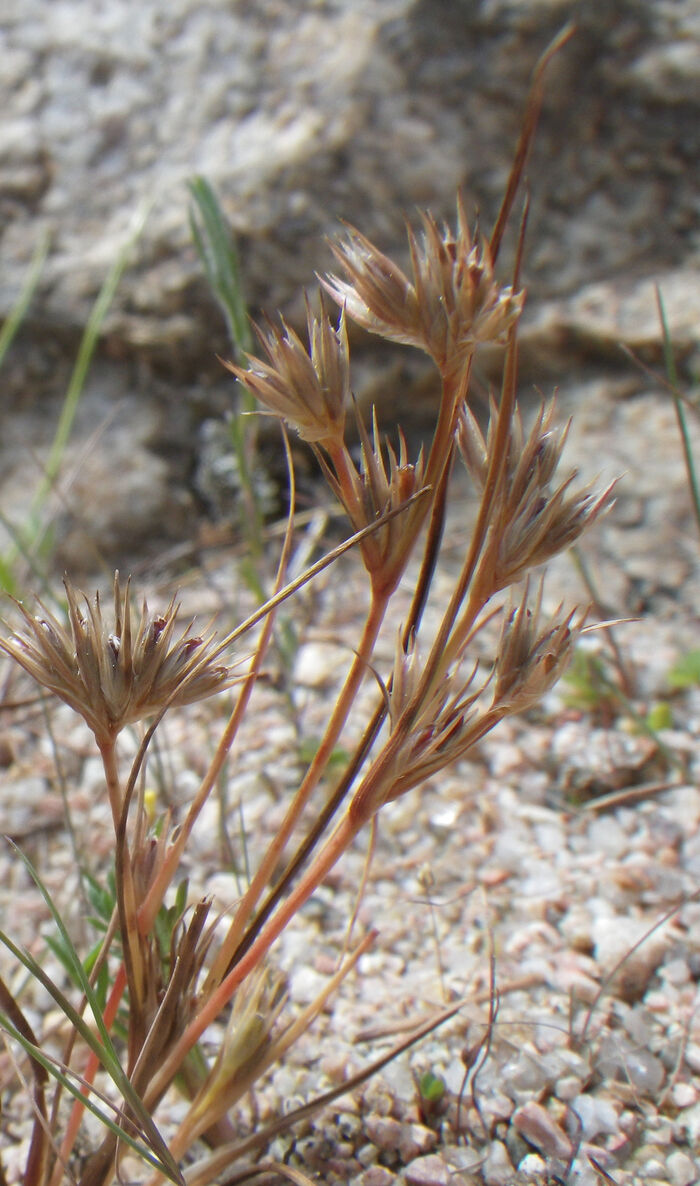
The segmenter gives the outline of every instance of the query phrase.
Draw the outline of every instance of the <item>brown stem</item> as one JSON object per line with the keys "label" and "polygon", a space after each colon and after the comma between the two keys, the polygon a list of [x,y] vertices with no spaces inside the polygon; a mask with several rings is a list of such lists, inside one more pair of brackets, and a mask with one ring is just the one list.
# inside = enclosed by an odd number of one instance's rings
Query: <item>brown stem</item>
{"label": "brown stem", "polygon": [[373,596],[357,650],[342,689],[336,701],[321,742],[293,799],[283,821],[269,845],[261,863],[238,907],[228,932],[214,961],[206,986],[210,988],[223,979],[240,943],[251,915],[294,829],[309,798],[320,782],[337,741],[341,734],[363,678],[368,670],[377,637],[386,612],[387,598]]}
{"label": "brown stem", "polygon": [[142,957],[141,938],[137,917],[136,895],[134,886],[132,860],[126,832],[127,827],[128,805],[122,792],[118,768],[115,739],[98,741],[113,814],[117,811],[115,822],[115,874],[117,905],[122,943],[123,957],[130,996],[129,1064],[133,1065],[143,1037],[142,1028],[142,1009],[145,993],[145,970]]}
{"label": "brown stem", "polygon": [[[34,1085],[32,1096],[35,1112],[35,1117],[22,1180],[23,1186],[43,1186],[47,1164],[49,1143],[45,1090],[48,1080],[48,1074],[44,1066],[29,1055]],[[23,1012],[0,976],[0,1008],[20,1035],[31,1045],[39,1047],[36,1037]],[[4,1174],[0,1165],[0,1182],[4,1181]]]}
{"label": "brown stem", "polygon": [[[386,699],[382,696],[375,711],[338,784],[280,878],[255,916],[233,955],[233,962],[239,959],[251,945],[260,929],[273,912],[281,898],[306,862],[339,809],[372,747],[386,716]],[[453,443],[431,500],[430,522],[420,571],[410,610],[402,633],[402,644],[405,649],[421,620],[434,574],[444,529],[448,488],[454,452]],[[456,413],[458,405],[455,399],[451,409]]]}
{"label": "brown stem", "polygon": [[517,367],[517,349],[516,326],[510,334],[494,443],[491,453],[483,491],[468,554],[432,647],[419,687],[405,713],[410,721],[430,690],[442,676],[459,653],[459,645],[473,628],[475,616],[488,598],[490,591],[477,590],[468,607],[468,612],[459,621],[458,639],[454,639],[454,627],[473,578],[487,538],[491,517],[507,458],[507,446],[515,403]]}
{"label": "brown stem", "polygon": [[160,1067],[144,1100],[148,1108],[158,1099],[177,1073],[186,1055],[229,1002],[237,988],[253,969],[259,965],[269,949],[295,915],[322,882],[353,840],[359,828],[346,816],[340,823],[308,871],[271,920],[245,955],[231,970],[209,996]]}

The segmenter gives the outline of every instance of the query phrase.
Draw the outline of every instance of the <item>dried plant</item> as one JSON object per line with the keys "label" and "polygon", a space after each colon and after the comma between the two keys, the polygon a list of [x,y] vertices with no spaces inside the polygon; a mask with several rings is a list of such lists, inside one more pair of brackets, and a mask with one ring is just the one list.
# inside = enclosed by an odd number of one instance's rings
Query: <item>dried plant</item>
{"label": "dried plant", "polygon": [[[459,198],[455,231],[423,213],[419,231],[408,230],[411,277],[352,227],[334,250],[343,275],[326,277],[322,285],[339,306],[338,317],[308,305],[306,342],[285,321],[259,331],[265,357],[229,367],[257,400],[309,443],[334,494],[346,511],[367,581],[367,612],[359,640],[322,739],[226,926],[209,918],[211,903],[171,895],[192,829],[230,754],[269,646],[275,612],[313,573],[285,586],[294,504],[272,598],[255,615],[217,643],[210,629],[196,635],[191,624],[178,634],[175,601],[160,614],[132,610],[130,585],[115,579],[113,616],[66,584],[66,623],[40,604],[34,612],[18,604],[19,623],[0,644],[34,681],[60,698],[87,722],[101,756],[114,827],[115,874],[113,912],[88,976],[37,871],[30,870],[54,915],[81,999],[76,1004],[2,931],[0,939],[45,987],[70,1021],[73,1036],[59,1061],[47,1059],[17,999],[0,983],[1,1025],[25,1053],[32,1077],[36,1120],[24,1176],[25,1186],[57,1186],[64,1180],[99,1186],[118,1180],[125,1147],[141,1154],[150,1184],[164,1178],[201,1186],[232,1170],[241,1176],[283,1121],[240,1137],[231,1118],[236,1103],[311,1022],[372,940],[366,936],[307,1010],[290,1020],[284,980],[269,950],[348,847],[384,806],[457,761],[507,715],[526,711],[552,687],[568,662],[586,612],[569,608],[542,615],[542,589],[531,599],[528,573],[574,542],[610,503],[610,489],[598,494],[557,475],[567,431],[555,428],[553,403],[543,407],[527,429],[516,404],[517,327],[524,300],[517,267],[508,284],[495,278],[499,249],[532,132],[541,83],[541,63],[502,211],[489,241],[470,233],[464,198]],[[378,408],[368,424],[351,398],[347,318],[383,337],[420,348],[435,361],[443,393],[432,438],[414,458],[399,430],[397,450],[383,440]],[[154,827],[143,792],[135,793],[153,735],[166,711],[233,689],[233,708],[198,790],[177,830],[167,818]],[[458,449],[473,481],[479,507],[472,537],[436,630],[426,633],[422,620],[442,540],[452,463]],[[483,432],[469,403],[472,358],[482,342],[505,343],[502,387]],[[423,548],[411,609],[398,635],[392,667],[382,673],[376,650],[396,589],[418,544]],[[348,721],[363,680],[379,681],[376,708],[354,744]],[[74,1146],[88,1106],[102,1118],[105,1133],[79,1168]],[[498,615],[503,625],[492,665],[474,659],[474,637]],[[159,1132],[159,1105],[178,1086],[187,1100],[177,1132]],[[126,778],[120,770],[120,735],[127,724],[143,727],[141,746]],[[231,648],[256,625],[260,626],[244,671],[233,679]],[[199,1041],[215,1021],[225,1026],[220,1048],[209,1062]],[[331,759],[341,738],[350,757],[331,784]],[[356,464],[347,431],[350,411],[359,428],[360,462]],[[101,1001],[94,985],[110,966],[109,990]],[[107,1075],[121,1102],[113,1106],[101,1086]],[[115,1036],[115,1018],[125,1005],[126,1035]],[[58,1104],[68,1091],[75,1097],[68,1120]],[[292,851],[292,836],[302,824],[306,831]]]}
{"label": "dried plant", "polygon": [[417,347],[430,355],[443,376],[459,373],[479,343],[503,342],[522,311],[524,294],[495,281],[490,244],[485,239],[475,242],[470,234],[464,200],[459,195],[456,233],[446,225],[440,228],[428,212],[421,213],[422,231],[420,235],[409,226],[408,237],[412,268],[412,280],[357,230],[348,226],[345,239],[333,245],[334,255],[348,278],[325,277],[323,286],[354,321],[385,339]]}

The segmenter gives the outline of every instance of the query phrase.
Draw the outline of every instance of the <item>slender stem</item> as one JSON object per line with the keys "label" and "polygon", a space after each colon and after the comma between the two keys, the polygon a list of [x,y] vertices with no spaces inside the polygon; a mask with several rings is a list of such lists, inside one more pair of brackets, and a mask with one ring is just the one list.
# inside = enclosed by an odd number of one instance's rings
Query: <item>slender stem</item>
{"label": "slender stem", "polygon": [[150,930],[168,888],[172,881],[195,823],[222,770],[243,718],[268,645],[272,636],[273,620],[269,617],[263,628],[250,669],[209,766],[189,807],[186,817],[169,847],[162,864],[149,888],[146,898],[139,912],[140,925],[142,934]]}
{"label": "slender stem", "polygon": [[114,737],[96,738],[103,765],[107,790],[115,831],[117,832],[122,811],[122,790],[116,757],[116,743]]}
{"label": "slender stem", "polygon": [[342,820],[310,868],[244,956],[228,973],[203,1004],[155,1075],[144,1101],[148,1108],[154,1105],[177,1073],[186,1055],[231,999],[234,992],[251,971],[260,964],[269,949],[295,915],[318,887],[351,843],[360,828],[346,816]]}
{"label": "slender stem", "polygon": [[207,983],[209,988],[224,977],[243,935],[252,913],[294,829],[309,798],[320,782],[356,697],[361,682],[367,672],[378,634],[385,616],[387,604],[387,596],[373,596],[365,622],[361,639],[342,689],[336,701],[321,742],[293,799],[283,821],[269,845],[249,888],[239,904],[228,932],[214,961]]}
{"label": "slender stem", "polygon": [[135,1058],[139,1039],[139,1023],[145,991],[145,972],[142,959],[131,854],[126,832],[128,811],[128,802],[125,798],[119,776],[115,738],[98,741],[113,815],[116,809],[115,830],[116,855],[115,860],[116,893],[124,963],[130,994],[130,1041],[129,1062]]}
{"label": "slender stem", "polygon": [[[272,913],[281,897],[311,854],[344,800],[360,768],[368,755],[386,716],[386,701],[383,695],[338,784],[290,861],[285,871],[252,921],[234,954],[234,959],[238,959],[250,946],[259,930]],[[443,403],[449,410],[449,422],[452,426],[449,447],[430,502],[430,519],[421,567],[409,614],[403,629],[402,642],[405,650],[410,638],[419,625],[427,600],[439,553],[445,520],[447,493],[454,454],[454,430],[456,418],[468,385],[470,363],[465,366],[462,379],[451,397],[444,391]],[[430,457],[437,453],[433,446]],[[438,467],[436,462],[433,467],[437,473]]]}
{"label": "slender stem", "polygon": [[290,445],[287,435],[283,430],[283,438],[289,473],[289,511],[284,540],[276,573],[273,598],[267,603],[267,613],[249,670],[236,703],[209,767],[191,804],[184,822],[166,855],[162,865],[151,886],[140,912],[139,919],[143,934],[151,928],[166,891],[173,878],[196,820],[218,779],[244,716],[273,634],[275,618],[276,599],[282,589],[291,554],[296,497],[295,477]]}
{"label": "slender stem", "polygon": [[281,878],[275,885],[248,928],[233,957],[236,962],[248,950],[261,928],[273,912],[281,898],[316,847],[318,842],[341,805],[371,749],[386,716],[386,700],[382,697],[336,788],[316,818],[307,835],[299,846]]}
{"label": "slender stem", "polygon": [[429,693],[458,655],[460,647],[473,628],[475,617],[490,595],[491,590],[473,590],[466,611],[458,621],[459,613],[473,579],[487,539],[491,517],[507,458],[507,445],[515,403],[515,393],[517,369],[517,343],[515,328],[510,333],[508,352],[506,357],[501,399],[495,436],[477,518],[468,554],[432,647],[418,689],[403,715],[410,722]]}

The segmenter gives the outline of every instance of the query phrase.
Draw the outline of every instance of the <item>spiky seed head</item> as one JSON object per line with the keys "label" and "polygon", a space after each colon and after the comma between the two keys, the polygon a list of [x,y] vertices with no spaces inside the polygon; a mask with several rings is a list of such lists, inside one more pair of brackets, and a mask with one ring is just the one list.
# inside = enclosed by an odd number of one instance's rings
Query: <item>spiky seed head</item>
{"label": "spiky seed head", "polygon": [[331,250],[348,277],[347,282],[332,274],[319,278],[325,289],[353,320],[371,332],[399,343],[423,348],[420,314],[415,287],[399,266],[387,256],[378,250],[368,238],[354,227],[346,225],[344,238],[330,242]]}
{"label": "spiky seed head", "polygon": [[326,289],[361,326],[390,340],[420,348],[432,357],[443,375],[458,373],[479,343],[501,341],[521,313],[525,295],[495,281],[490,251],[486,241],[474,242],[469,231],[464,206],[460,198],[456,234],[445,224],[441,229],[430,214],[421,214],[422,232],[407,230],[412,264],[412,279],[359,232],[348,226],[344,239],[331,246],[348,280],[331,275],[321,279]]}
{"label": "spiky seed head", "polygon": [[327,446],[342,441],[346,414],[350,398],[349,358],[345,313],[342,309],[336,328],[323,309],[320,317],[314,316],[307,300],[307,324],[308,346],[304,345],[298,335],[282,320],[280,328],[269,323],[265,329],[258,329],[258,336],[269,361],[248,355],[248,368],[243,368],[227,361],[225,365],[271,413],[285,420],[308,442]]}
{"label": "spiky seed head", "polygon": [[490,678],[479,681],[477,666],[466,679],[457,664],[429,686],[423,686],[424,665],[414,637],[405,642],[400,632],[397,641],[391,682],[386,691],[387,706],[391,727],[391,740],[397,742],[391,761],[383,763],[379,778],[372,769],[358,788],[349,807],[349,814],[358,822],[366,822],[385,804],[394,800],[461,757],[488,728],[483,724],[486,714],[479,714],[477,705]]}
{"label": "spiky seed head", "polygon": [[68,619],[65,625],[39,601],[40,614],[34,615],[17,602],[25,627],[0,640],[0,648],[14,658],[35,681],[55,694],[83,717],[100,744],[112,741],[125,726],[148,717],[171,705],[181,705],[204,699],[231,683],[230,669],[218,663],[211,630],[200,636],[192,633],[191,623],[173,639],[179,610],[173,599],[162,614],[150,614],[145,600],[137,623],[132,618],[129,581],[122,590],[117,572],[114,582],[114,620],[106,622],[98,593],[92,602],[65,580]]}
{"label": "spiky seed head", "polygon": [[[409,462],[405,438],[400,428],[398,456],[389,443],[384,446],[384,457],[376,416],[374,412],[372,437],[358,414],[358,421],[361,449],[361,462],[359,472],[347,450],[342,450],[343,470],[340,475],[325,464],[323,468],[329,483],[344,507],[356,531],[375,523],[389,512],[396,511],[423,489],[425,468],[422,448],[415,462]],[[409,559],[423,512],[419,504],[414,502],[363,539],[359,545],[364,564],[375,585],[387,590],[394,588]]]}
{"label": "spiky seed head", "polygon": [[501,713],[522,712],[535,705],[556,684],[571,660],[574,648],[585,622],[586,612],[574,609],[565,617],[561,618],[561,608],[544,624],[540,623],[542,590],[541,585],[534,607],[530,608],[528,601],[528,585],[519,604],[511,608],[505,619],[496,664],[493,703]]}
{"label": "spiky seed head", "polygon": [[466,468],[472,479],[477,490],[481,492],[485,485],[489,459],[489,450],[478,422],[470,408],[465,404],[460,413],[458,421],[456,437],[458,448]]}
{"label": "spiky seed head", "polygon": [[[576,470],[554,487],[553,483],[567,437],[569,425],[559,428],[554,425],[555,402],[542,405],[529,431],[525,431],[518,408],[511,420],[499,493],[493,510],[491,531],[494,548],[487,553],[490,590],[496,592],[523,578],[531,568],[541,565],[575,542],[597,517],[609,509],[615,482],[601,492],[588,485],[578,490],[572,489],[576,478]],[[482,491],[496,444],[497,409],[492,400],[488,430],[485,438],[471,410],[463,409],[459,423],[457,440],[465,464],[477,488]]]}

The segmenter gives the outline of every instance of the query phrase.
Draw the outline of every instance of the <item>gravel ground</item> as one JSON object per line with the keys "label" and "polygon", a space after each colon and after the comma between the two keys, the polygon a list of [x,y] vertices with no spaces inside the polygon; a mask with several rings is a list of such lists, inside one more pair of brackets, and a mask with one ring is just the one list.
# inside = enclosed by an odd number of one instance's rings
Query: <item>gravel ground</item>
{"label": "gravel ground", "polygon": [[[267,1119],[345,1081],[404,1038],[412,1026],[452,1003],[463,1002],[454,1017],[355,1091],[349,1092],[273,1145],[270,1153],[325,1183],[425,1186],[509,1186],[513,1183],[665,1183],[688,1186],[700,1178],[700,1024],[696,1018],[700,972],[700,795],[697,783],[700,724],[700,690],[670,694],[667,673],[678,657],[695,646],[698,566],[671,410],[653,391],[629,401],[612,399],[603,387],[563,394],[563,414],[578,404],[569,452],[585,473],[628,470],[617,506],[585,546],[610,616],[636,618],[615,628],[638,719],[659,701],[669,706],[661,736],[640,732],[630,711],[602,693],[588,709],[563,685],[533,714],[504,724],[459,766],[387,808],[381,817],[371,875],[359,908],[356,933],[378,926],[379,937],[323,1015],[241,1111],[240,1126]],[[282,813],[299,774],[298,739],[317,733],[356,640],[361,589],[351,560],[300,595],[294,615],[298,635],[293,711],[275,679],[262,680],[230,767],[226,830],[219,799],[205,809],[186,862],[192,900],[207,892],[225,909],[241,891],[225,855],[225,833],[242,870],[241,818],[251,865]],[[0,721],[4,830],[24,846],[81,930],[77,857],[65,831],[57,755],[81,857],[96,871],[108,863],[113,845],[100,768],[83,727],[60,705],[51,714],[53,746],[40,713],[27,708],[4,712]],[[334,968],[344,945],[366,859],[367,837],[346,856],[278,944],[275,957],[288,979],[290,1012],[311,1000]],[[178,814],[198,782],[223,709],[211,703],[165,720],[154,781]],[[211,552],[182,588],[184,611],[245,613],[248,599],[233,553]],[[42,953],[48,915],[6,847],[0,857],[0,910],[14,939]],[[7,1054],[0,1054],[2,1160],[9,1183],[17,1182],[30,1118]],[[445,600],[468,535],[470,501],[459,485],[428,623]],[[575,568],[566,558],[554,565],[547,584],[547,601],[588,599]],[[27,989],[22,999],[36,1028],[46,1034],[60,1019],[39,992]],[[390,657],[394,626],[406,611],[409,587],[401,590],[377,662]],[[606,636],[595,631],[584,642],[617,675]],[[426,1100],[420,1077],[429,1072],[445,1085],[439,1101]],[[2,954],[0,968],[14,991],[23,979]],[[370,680],[360,697],[357,724],[377,693]],[[18,699],[26,685],[15,680],[5,685],[8,699]],[[164,1128],[179,1112],[173,1099],[163,1111]],[[62,978],[53,956],[43,955],[45,969]]]}

